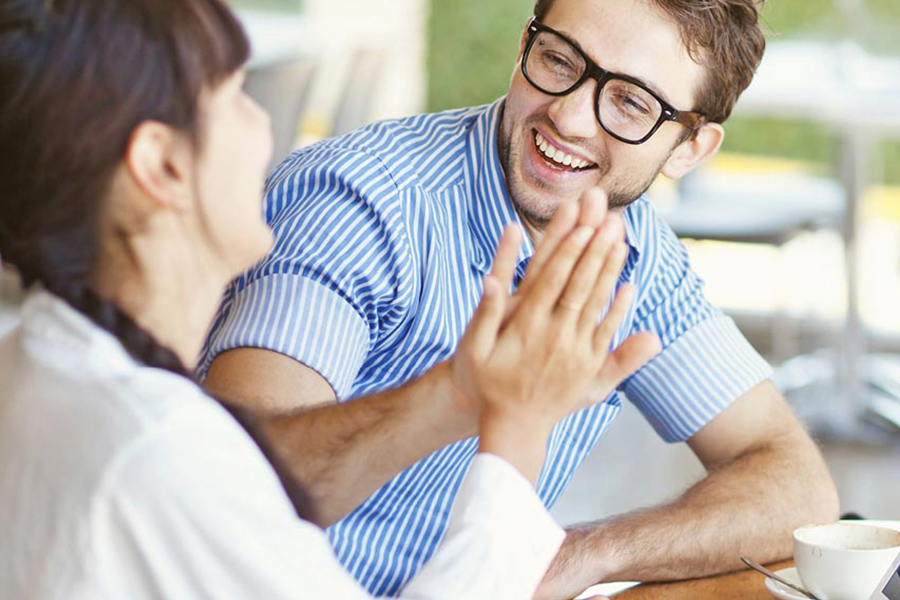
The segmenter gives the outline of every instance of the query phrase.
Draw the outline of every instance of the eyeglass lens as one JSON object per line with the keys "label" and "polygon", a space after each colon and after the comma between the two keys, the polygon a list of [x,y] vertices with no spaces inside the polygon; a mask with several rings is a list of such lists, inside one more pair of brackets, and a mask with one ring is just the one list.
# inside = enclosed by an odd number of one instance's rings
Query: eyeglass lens
{"label": "eyeglass lens", "polygon": [[[597,113],[602,126],[611,133],[629,141],[638,141],[649,134],[658,121],[662,112],[662,106],[649,92],[637,85],[621,79],[612,78],[605,83],[599,96]],[[529,50],[525,65],[526,73],[533,84],[544,92],[558,94],[569,92],[581,78],[587,68],[584,58],[568,41],[550,32],[540,31],[536,36]]]}

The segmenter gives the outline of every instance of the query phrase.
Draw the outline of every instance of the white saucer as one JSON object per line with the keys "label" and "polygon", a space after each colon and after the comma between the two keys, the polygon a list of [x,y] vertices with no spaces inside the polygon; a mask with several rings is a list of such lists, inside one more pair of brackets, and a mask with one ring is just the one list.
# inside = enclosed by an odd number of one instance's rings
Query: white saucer
{"label": "white saucer", "polygon": [[[809,600],[807,597],[792,589],[770,578],[766,578],[765,583],[766,588],[773,596],[779,600]],[[791,567],[775,571],[775,574],[792,583],[803,586],[795,568]]]}

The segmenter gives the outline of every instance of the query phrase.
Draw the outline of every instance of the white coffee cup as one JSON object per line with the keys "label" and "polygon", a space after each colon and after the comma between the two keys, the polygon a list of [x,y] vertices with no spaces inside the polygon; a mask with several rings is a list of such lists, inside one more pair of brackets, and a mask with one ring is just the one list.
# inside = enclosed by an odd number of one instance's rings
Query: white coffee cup
{"label": "white coffee cup", "polygon": [[870,600],[875,589],[900,552],[900,531],[861,523],[844,521],[837,523],[802,527],[794,531],[794,556],[797,570],[804,587],[821,600]]}

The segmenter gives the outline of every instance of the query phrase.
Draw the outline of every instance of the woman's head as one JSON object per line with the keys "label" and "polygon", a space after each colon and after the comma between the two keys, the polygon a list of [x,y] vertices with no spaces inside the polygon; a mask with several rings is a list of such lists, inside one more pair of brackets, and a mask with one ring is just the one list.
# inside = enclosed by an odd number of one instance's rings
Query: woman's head
{"label": "woman's head", "polygon": [[[271,244],[271,233],[261,217],[261,191],[272,145],[268,116],[242,92],[242,66],[248,57],[248,43],[240,25],[221,0],[0,0],[0,258],[16,267],[27,286],[40,281],[118,337],[127,350],[143,363],[187,375],[183,358],[136,324],[132,315],[97,291],[122,264],[159,286],[176,285],[197,275],[196,288],[203,287],[203,265],[219,271],[219,277],[231,278],[261,257]],[[291,480],[247,413],[226,406],[270,459],[300,517],[314,515],[303,489]],[[221,289],[193,291],[212,292],[217,300]]]}
{"label": "woman's head", "polygon": [[[248,55],[248,43],[240,26],[222,0],[0,0],[0,258],[16,267],[27,285],[40,280],[50,288],[87,286],[104,275],[97,271],[110,261],[141,261],[129,240],[141,239],[141,247],[167,242],[186,253],[216,257],[216,267],[235,274],[259,258],[272,241],[261,217],[260,194],[271,147],[268,117],[241,92],[241,68]],[[173,275],[197,256],[185,256],[171,265]],[[109,248],[127,250],[107,257]],[[137,272],[147,266],[133,264]]]}

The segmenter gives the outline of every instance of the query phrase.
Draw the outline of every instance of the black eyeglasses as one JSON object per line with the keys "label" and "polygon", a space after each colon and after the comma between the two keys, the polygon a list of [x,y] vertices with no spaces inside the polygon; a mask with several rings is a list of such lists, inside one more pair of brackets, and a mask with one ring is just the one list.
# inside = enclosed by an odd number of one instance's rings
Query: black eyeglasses
{"label": "black eyeglasses", "polygon": [[694,131],[705,122],[705,116],[696,112],[678,111],[639,81],[629,76],[612,73],[601,68],[563,34],[539,22],[534,17],[528,26],[528,39],[522,62],[522,72],[529,83],[542,92],[554,96],[564,96],[574,91],[590,78],[597,82],[595,114],[602,128],[613,137],[623,142],[635,145],[645,143],[667,121],[677,122]]}

